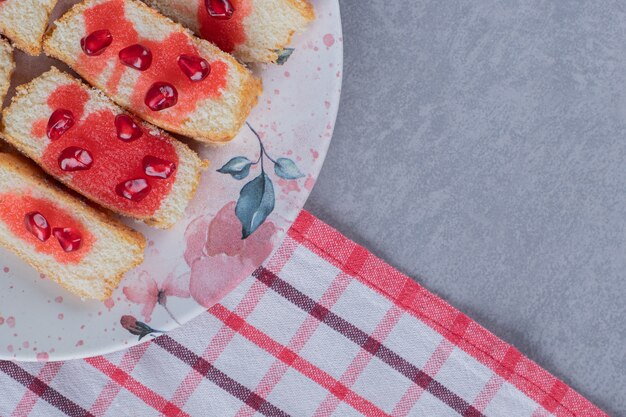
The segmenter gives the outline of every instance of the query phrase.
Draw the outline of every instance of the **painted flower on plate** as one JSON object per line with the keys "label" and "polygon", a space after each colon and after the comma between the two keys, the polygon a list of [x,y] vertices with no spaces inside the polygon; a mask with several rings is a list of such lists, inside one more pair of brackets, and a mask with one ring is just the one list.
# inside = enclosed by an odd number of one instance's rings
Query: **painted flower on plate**
{"label": "painted flower on plate", "polygon": [[177,277],[172,273],[168,274],[163,282],[158,282],[145,271],[141,271],[139,277],[123,288],[123,292],[128,300],[134,303],[143,304],[141,313],[146,322],[150,322],[152,314],[157,304],[163,306],[171,317],[176,321],[167,306],[167,300],[169,296],[187,298],[190,296],[189,289],[189,274]]}
{"label": "painted flower on plate", "polygon": [[139,341],[146,336],[156,333],[163,333],[162,331],[154,329],[142,322],[137,320],[136,318],[130,315],[125,315],[120,318],[120,323],[122,327],[134,335],[139,336]]}
{"label": "painted flower on plate", "polygon": [[235,201],[225,205],[211,221],[211,216],[205,216],[197,218],[189,225],[185,235],[187,246],[184,256],[187,263],[191,268],[190,283],[190,294],[198,303],[205,307],[210,307],[226,294],[244,278],[250,275],[271,253],[273,249],[273,238],[278,228],[271,222],[266,222],[257,229],[255,233],[246,239],[241,239],[241,224],[235,213]]}

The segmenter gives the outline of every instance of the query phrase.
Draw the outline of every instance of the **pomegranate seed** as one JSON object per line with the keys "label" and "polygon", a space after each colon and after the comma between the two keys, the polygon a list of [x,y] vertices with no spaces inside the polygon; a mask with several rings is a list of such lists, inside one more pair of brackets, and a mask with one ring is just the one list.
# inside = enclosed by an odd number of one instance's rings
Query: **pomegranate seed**
{"label": "pomegranate seed", "polygon": [[51,229],[45,217],[41,213],[37,212],[30,212],[25,215],[24,221],[24,225],[26,229],[38,239],[42,242],[48,240],[51,234]]}
{"label": "pomegranate seed", "polygon": [[140,127],[136,124],[130,116],[123,114],[121,114],[115,117],[115,124],[117,131],[117,137],[122,140],[126,142],[134,141],[142,136],[143,132]]}
{"label": "pomegranate seed", "polygon": [[165,160],[152,156],[146,156],[143,160],[143,165],[145,174],[150,177],[165,179],[169,178],[172,175],[176,168],[176,164],[172,162]]}
{"label": "pomegranate seed", "polygon": [[156,82],[149,89],[145,97],[145,103],[152,111],[160,111],[172,107],[177,103],[178,97],[178,92],[174,86],[166,82]]}
{"label": "pomegranate seed", "polygon": [[68,110],[64,109],[56,109],[51,116],[48,122],[47,129],[47,135],[49,139],[53,141],[57,140],[73,126],[75,122],[75,120],[72,112]]}
{"label": "pomegranate seed", "polygon": [[208,62],[204,59],[199,56],[189,55],[182,54],[184,55],[179,56],[177,61],[179,66],[182,71],[191,81],[196,82],[204,80],[211,72],[211,68]]}
{"label": "pomegranate seed", "polygon": [[106,29],[96,31],[81,39],[81,47],[84,53],[89,56],[96,56],[100,55],[112,44],[113,38],[111,32]]}
{"label": "pomegranate seed", "polygon": [[116,193],[120,196],[129,200],[136,202],[143,200],[149,193],[151,191],[151,187],[147,180],[142,178],[138,178],[125,181],[121,183],[116,186]]}
{"label": "pomegranate seed", "polygon": [[81,246],[82,241],[82,237],[80,233],[76,230],[72,228],[54,228],[53,233],[59,242],[62,248],[66,252],[73,252],[79,250]]}
{"label": "pomegranate seed", "polygon": [[72,172],[75,171],[81,171],[90,169],[93,163],[93,158],[90,152],[80,147],[69,147],[64,149],[59,156],[58,161],[59,167],[64,171]]}
{"label": "pomegranate seed", "polygon": [[123,49],[119,52],[119,58],[123,64],[132,68],[136,69],[140,71],[144,71],[148,69],[151,65],[152,61],[152,54],[150,50],[142,45],[138,44],[129,46]]}
{"label": "pomegranate seed", "polygon": [[208,12],[211,17],[222,20],[227,20],[231,18],[235,10],[230,1],[228,0],[205,0],[205,5]]}

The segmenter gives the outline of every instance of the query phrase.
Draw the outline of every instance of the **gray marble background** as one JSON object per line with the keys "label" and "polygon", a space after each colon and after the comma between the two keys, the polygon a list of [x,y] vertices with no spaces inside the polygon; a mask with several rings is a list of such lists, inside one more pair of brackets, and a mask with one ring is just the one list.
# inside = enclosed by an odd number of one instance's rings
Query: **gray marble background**
{"label": "gray marble background", "polygon": [[344,90],[337,127],[325,168],[306,208],[452,303],[582,393],[613,416],[626,416],[626,4],[621,0],[472,0],[341,0],[346,57]]}

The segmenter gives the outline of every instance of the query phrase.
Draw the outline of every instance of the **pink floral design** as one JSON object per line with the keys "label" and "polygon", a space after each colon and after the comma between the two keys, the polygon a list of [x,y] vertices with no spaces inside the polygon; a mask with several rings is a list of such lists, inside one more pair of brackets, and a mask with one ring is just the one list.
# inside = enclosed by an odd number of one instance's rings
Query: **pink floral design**
{"label": "pink floral design", "polygon": [[245,240],[241,238],[241,224],[235,213],[235,201],[225,205],[211,221],[211,216],[199,217],[190,224],[185,234],[187,246],[184,256],[187,263],[191,268],[190,285],[190,294],[202,306],[209,308],[231,290],[243,279],[250,275],[271,253],[273,249],[273,238],[278,229],[272,222],[266,222]]}
{"label": "pink floral design", "polygon": [[124,287],[123,292],[128,300],[134,303],[143,304],[143,308],[141,313],[146,322],[150,322],[152,314],[157,303],[165,308],[172,319],[178,323],[166,305],[168,296],[172,296],[186,298],[190,297],[189,288],[189,275],[187,274],[177,278],[171,272],[162,283],[159,283],[145,271],[142,271],[137,279],[133,280],[130,285]]}

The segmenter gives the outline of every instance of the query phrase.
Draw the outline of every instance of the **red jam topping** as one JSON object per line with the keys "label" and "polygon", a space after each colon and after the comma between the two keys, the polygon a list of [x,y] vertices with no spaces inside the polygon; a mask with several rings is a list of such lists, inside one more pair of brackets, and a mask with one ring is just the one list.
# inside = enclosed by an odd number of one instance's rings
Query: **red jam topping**
{"label": "red jam topping", "polygon": [[[76,117],[77,123],[57,141],[48,141],[42,157],[42,165],[52,175],[61,178],[71,186],[95,201],[130,215],[144,217],[154,214],[160,207],[163,200],[170,192],[176,176],[176,171],[166,180],[146,176],[143,158],[150,156],[178,165],[179,160],[171,138],[159,132],[155,133],[145,129],[140,135],[132,126],[142,129],[127,114],[119,115],[109,110],[100,110],[85,114],[85,105],[89,99],[89,92],[75,84],[67,84],[58,87],[48,98],[48,105],[51,110],[62,106],[72,112]],[[60,156],[65,153],[76,160],[65,162],[66,167],[73,166],[90,165],[89,169],[70,171],[63,170],[59,163]],[[31,130],[34,137],[45,139],[45,123],[35,122]],[[140,183],[133,183],[121,196],[118,192],[118,186],[134,179],[141,179],[147,183],[148,187],[142,187]],[[86,153],[81,152],[69,152],[70,147],[87,151],[92,162],[88,165]],[[50,222],[53,227],[65,226]]]}
{"label": "red jam topping", "polygon": [[53,113],[49,119],[47,126],[47,135],[50,140],[57,140],[74,125],[75,121],[74,117],[71,111],[64,109],[56,109]]}
{"label": "red jam topping", "polygon": [[139,44],[135,44],[125,48],[120,51],[118,55],[121,62],[125,65],[132,68],[136,69],[140,71],[145,71],[151,66],[153,58],[150,50],[144,46]]}
{"label": "red jam topping", "polygon": [[120,140],[128,142],[138,139],[143,135],[143,131],[134,121],[131,117],[125,114],[121,114],[115,117],[115,124],[117,131],[117,136]]}
{"label": "red jam topping", "polygon": [[[237,11],[228,19],[221,19],[211,15],[209,5],[199,1],[197,13],[200,29],[201,36],[215,44],[222,50],[230,53],[239,45],[245,43],[247,39],[244,23],[244,19],[251,13],[252,7],[251,0],[230,0],[231,7]],[[222,3],[219,0],[215,3]]]}
{"label": "red jam topping", "polygon": [[93,158],[90,152],[80,147],[68,147],[61,152],[58,159],[59,167],[64,171],[72,172],[90,169],[93,164]]}
{"label": "red jam topping", "polygon": [[80,249],[82,242],[82,236],[78,230],[71,228],[67,227],[65,228],[54,228],[53,231],[54,236],[56,237],[62,249],[66,252],[74,252]]}
{"label": "red jam topping", "polygon": [[[66,264],[78,264],[94,244],[95,238],[70,211],[60,207],[57,203],[47,199],[34,197],[28,194],[20,194],[9,192],[0,195],[0,220],[4,222],[13,234],[24,241],[32,245],[37,252],[53,256],[59,262]],[[62,231],[70,229],[73,234],[57,233],[57,229]],[[76,235],[81,239],[78,247],[75,239]],[[66,252],[66,248],[70,248],[74,252]]]}
{"label": "red jam topping", "polygon": [[[119,60],[119,51],[131,45],[140,44],[153,52],[152,66],[136,75],[136,80],[132,93],[128,99],[130,106],[141,114],[149,115],[153,120],[173,126],[178,126],[195,110],[199,102],[220,97],[227,84],[229,68],[227,63],[221,60],[210,61],[211,73],[200,83],[191,81],[186,74],[181,71],[178,62],[179,55],[200,55],[191,36],[181,32],[173,32],[160,40],[145,39],[139,36],[132,23],[125,15],[125,2],[121,0],[108,0],[95,5],[84,11],[85,30],[86,34],[105,27],[111,31],[113,39],[112,45],[100,56],[92,57],[81,54],[76,63],[76,70],[89,81],[94,82],[104,79],[103,83],[110,93],[117,94],[122,77],[130,69]],[[176,89],[179,99],[176,105],[158,113],[152,110],[146,103],[146,95],[154,83],[166,81]]]}
{"label": "red jam topping", "polygon": [[168,161],[152,156],[146,156],[143,160],[143,165],[145,174],[150,177],[156,178],[165,179],[169,178],[174,172],[176,168],[176,164],[172,162]]}
{"label": "red jam topping", "polygon": [[116,187],[116,193],[120,196],[129,200],[136,202],[142,201],[150,193],[151,187],[147,180],[143,178],[138,178],[120,182]]}
{"label": "red jam topping", "polygon": [[233,6],[229,0],[205,0],[204,2],[207,11],[210,16],[214,18],[223,20],[227,20],[231,19],[233,14],[235,10]]}
{"label": "red jam topping", "polygon": [[211,69],[209,63],[204,59],[199,56],[195,55],[182,55],[178,57],[178,64],[180,68],[183,72],[190,80],[194,82],[198,82],[204,80],[210,73]]}
{"label": "red jam topping", "polygon": [[81,47],[84,53],[89,56],[98,56],[102,54],[113,42],[113,38],[111,33],[107,28],[102,30],[98,30],[91,33],[85,37],[81,39]]}
{"label": "red jam topping", "polygon": [[27,231],[29,232],[38,239],[43,242],[49,239],[51,233],[51,229],[45,217],[40,213],[35,211],[27,213],[24,217],[24,225]]}
{"label": "red jam topping", "polygon": [[174,86],[166,82],[155,82],[150,88],[146,94],[145,103],[152,111],[160,111],[174,106],[178,101],[178,92]]}

